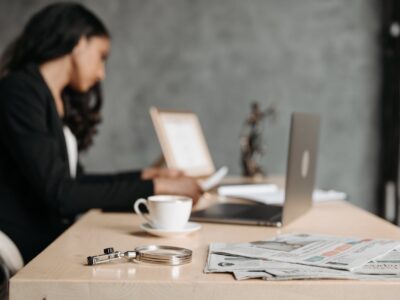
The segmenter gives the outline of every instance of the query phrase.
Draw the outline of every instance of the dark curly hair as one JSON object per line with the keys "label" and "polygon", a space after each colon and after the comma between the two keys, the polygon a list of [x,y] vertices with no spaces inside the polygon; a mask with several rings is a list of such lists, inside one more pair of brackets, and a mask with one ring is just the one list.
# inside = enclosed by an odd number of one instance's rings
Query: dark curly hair
{"label": "dark curly hair", "polygon": [[[82,37],[91,38],[89,37],[98,36],[110,38],[108,31],[102,22],[90,11],[80,4],[74,3],[56,3],[47,6],[38,12],[30,19],[17,39],[8,46],[4,52],[0,60],[0,76],[4,76],[13,71],[19,70],[29,64],[33,63],[38,65],[63,56],[70,53]],[[93,142],[93,138],[97,131],[96,127],[101,121],[100,111],[102,103],[102,96],[100,83],[98,83],[85,93],[79,93],[68,87],[64,90],[62,94],[65,110],[64,123],[68,125],[78,140],[78,147],[79,151],[88,149]]]}

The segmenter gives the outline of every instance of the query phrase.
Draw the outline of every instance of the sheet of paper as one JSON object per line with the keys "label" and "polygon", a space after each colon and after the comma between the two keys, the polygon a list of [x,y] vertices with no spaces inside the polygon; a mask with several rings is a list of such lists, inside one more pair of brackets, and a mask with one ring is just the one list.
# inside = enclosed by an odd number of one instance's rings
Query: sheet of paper
{"label": "sheet of paper", "polygon": [[166,136],[169,141],[172,141],[170,145],[172,153],[176,161],[178,169],[183,169],[183,170],[200,168],[204,165],[207,155],[203,140],[198,130],[197,124],[195,119],[187,121],[187,119],[180,116],[168,115],[163,115],[160,117],[163,122]]}
{"label": "sheet of paper", "polygon": [[[241,198],[250,200],[266,204],[270,204],[279,205],[283,204],[285,195],[284,191],[273,184],[255,184],[253,185],[232,185],[222,186],[218,188],[218,194],[224,196]],[[315,202],[319,202],[335,200],[345,200],[347,196],[346,193],[333,190],[324,190],[316,189],[313,193],[313,199]]]}
{"label": "sheet of paper", "polygon": [[400,275],[400,249],[395,249],[387,254],[372,261],[358,269],[355,270],[355,272],[363,274],[395,274]]}
{"label": "sheet of paper", "polygon": [[234,195],[263,195],[267,193],[269,194],[271,193],[275,193],[279,191],[278,186],[274,184],[241,184],[239,185],[225,185],[218,188],[218,193],[221,195],[229,196]]}
{"label": "sheet of paper", "polygon": [[225,166],[224,166],[219,169],[219,170],[209,177],[199,183],[203,191],[207,191],[217,186],[221,181],[227,174],[228,172],[228,168]]}

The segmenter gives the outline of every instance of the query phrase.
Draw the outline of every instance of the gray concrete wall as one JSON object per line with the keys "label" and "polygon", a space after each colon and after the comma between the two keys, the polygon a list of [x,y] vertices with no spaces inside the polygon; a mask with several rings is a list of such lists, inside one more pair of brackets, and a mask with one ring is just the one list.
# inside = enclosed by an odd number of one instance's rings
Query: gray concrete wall
{"label": "gray concrete wall", "polygon": [[[262,162],[270,173],[285,173],[290,112],[303,111],[319,113],[323,119],[318,170],[318,187],[339,189],[348,193],[350,201],[372,211],[376,210],[374,197],[377,159],[377,108],[380,76],[378,39],[379,29],[379,1],[367,0],[215,0],[146,0],[122,1],[95,0],[82,2],[98,14],[108,26],[113,36],[112,54],[108,64],[108,75],[104,87],[105,92],[104,119],[94,148],[82,158],[88,170],[109,171],[149,165],[161,152],[148,113],[149,106],[154,105],[164,108],[192,110],[199,115],[216,166],[228,165],[232,174],[239,174],[239,136],[252,99],[260,101],[264,107],[275,101],[278,112],[277,118],[266,122],[265,130],[266,154]],[[17,34],[32,13],[51,1],[16,1],[0,1],[0,50]]]}

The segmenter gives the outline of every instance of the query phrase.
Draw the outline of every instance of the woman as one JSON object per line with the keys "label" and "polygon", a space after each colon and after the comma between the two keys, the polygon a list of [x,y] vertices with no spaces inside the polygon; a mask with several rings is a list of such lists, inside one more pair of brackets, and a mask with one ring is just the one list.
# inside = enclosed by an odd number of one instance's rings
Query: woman
{"label": "woman", "polygon": [[105,27],[98,18],[81,5],[72,3],[51,4],[33,16],[15,42],[7,48],[1,60],[0,101],[0,230],[4,232],[16,243],[26,262],[30,260],[48,245],[69,225],[76,215],[92,208],[117,209],[131,209],[134,199],[155,194],[183,194],[198,200],[201,190],[195,180],[184,176],[178,171],[151,169],[114,174],[93,175],[85,174],[78,161],[77,149],[84,150],[90,146],[100,119],[99,113],[101,104],[100,83],[105,78],[105,63],[110,50],[110,37]]}

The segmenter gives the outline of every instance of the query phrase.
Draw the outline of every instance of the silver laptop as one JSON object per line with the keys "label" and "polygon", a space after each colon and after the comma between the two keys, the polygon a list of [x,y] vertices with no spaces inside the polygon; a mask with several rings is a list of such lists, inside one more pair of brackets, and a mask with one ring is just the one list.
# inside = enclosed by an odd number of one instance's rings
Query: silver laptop
{"label": "silver laptop", "polygon": [[283,206],[268,205],[258,203],[252,204],[222,203],[213,205],[203,210],[193,212],[191,216],[191,220],[196,221],[237,224],[241,224],[267,226],[278,226],[287,225],[310,209],[312,205],[312,196],[315,181],[320,121],[319,116],[306,113],[292,113],[291,123],[287,167],[285,190],[285,198]]}

